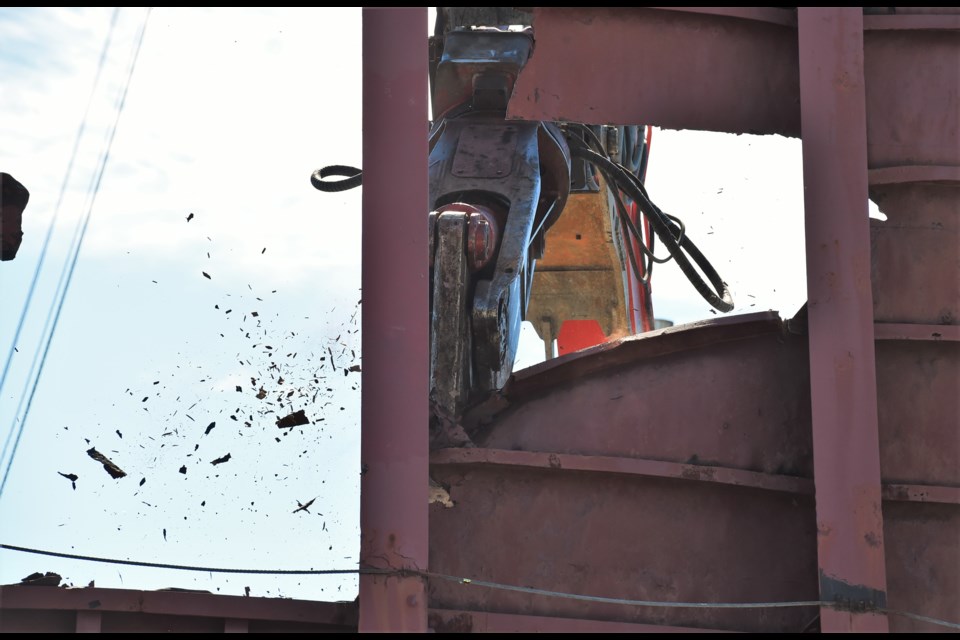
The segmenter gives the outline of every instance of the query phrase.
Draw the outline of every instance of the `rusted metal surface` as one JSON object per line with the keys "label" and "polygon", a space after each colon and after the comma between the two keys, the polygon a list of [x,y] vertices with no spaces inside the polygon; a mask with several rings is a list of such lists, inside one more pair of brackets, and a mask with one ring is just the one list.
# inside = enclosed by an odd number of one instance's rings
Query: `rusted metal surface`
{"label": "rusted metal surface", "polygon": [[637,624],[525,615],[498,614],[476,611],[465,611],[442,609],[431,609],[429,613],[430,629],[437,632],[464,633],[468,632],[479,633],[495,632],[500,633],[670,633],[711,632],[715,631],[698,628]]}
{"label": "rusted metal surface", "polygon": [[[778,494],[717,483],[718,471],[816,482],[817,510],[807,511],[807,530],[792,546],[813,551],[813,564],[797,570],[797,584],[819,584],[820,598],[847,605],[848,611],[822,610],[823,630],[935,630],[927,623],[863,612],[864,607],[883,606],[957,622],[960,531],[960,404],[958,189],[960,174],[960,86],[957,8],[895,8],[800,10],[798,14],[772,9],[537,9],[533,15],[538,50],[518,79],[509,112],[513,117],[619,123],[643,121],[668,127],[797,135],[804,133],[810,321],[794,323],[801,336],[786,333],[776,318],[753,316],[617,341],[520,372],[498,399],[472,414],[479,451],[434,453],[435,474],[448,484],[456,508],[431,510],[434,539],[451,536],[483,557],[465,559],[446,549],[431,548],[433,570],[515,584],[606,595],[615,583],[646,586],[643,579],[621,577],[626,567],[655,567],[659,558],[636,558],[632,542],[617,539],[618,529],[634,530],[659,513],[627,501],[612,508],[616,495],[646,484],[702,491]],[[673,613],[599,607],[578,609],[572,602],[487,593],[431,584],[432,605],[446,608],[680,624]],[[694,575],[687,536],[697,509],[677,498],[673,520],[638,537],[674,560],[674,575]],[[585,569],[604,577],[571,577],[549,563],[577,556],[568,536],[593,553]],[[725,574],[731,585],[759,578],[744,573],[768,568],[753,559]],[[700,613],[696,626],[749,629],[751,624]],[[867,188],[889,220],[866,222]],[[671,394],[668,384],[688,380],[697,401]],[[682,467],[709,467],[715,475],[684,479]],[[612,41],[636,43],[628,54],[607,46]],[[491,531],[514,543],[502,553]],[[763,409],[764,419],[750,415],[749,407]],[[643,85],[642,96],[623,88]],[[772,532],[758,546],[780,539]]]}
{"label": "rusted metal surface", "polygon": [[431,454],[431,465],[469,465],[489,467],[497,466],[532,469],[563,469],[571,471],[615,474],[655,478],[665,478],[709,482],[804,495],[813,495],[813,484],[809,479],[699,464],[685,464],[633,457],[593,456],[495,449],[468,448],[439,450]]}
{"label": "rusted metal surface", "polygon": [[[363,211],[363,389],[361,409],[361,566],[388,569],[427,569],[427,505],[423,495],[428,483],[427,454],[429,340],[428,335],[428,244],[426,235],[427,197],[427,62],[422,34],[428,17],[425,8],[367,8],[363,10],[363,158],[364,180]],[[360,631],[426,631],[426,601],[421,577],[360,575]]]}
{"label": "rusted metal surface", "polygon": [[[803,156],[811,400],[821,599],[865,602],[868,607],[886,607],[886,583],[881,505],[880,469],[868,221],[867,212],[867,136],[863,57],[863,16],[861,8],[802,8],[798,14],[798,28]],[[885,615],[821,609],[822,631],[887,631],[888,625]]]}
{"label": "rusted metal surface", "polygon": [[619,337],[630,333],[623,270],[615,245],[606,188],[601,179],[601,193],[575,193],[570,195],[562,215],[546,235],[544,256],[537,263],[527,315],[549,350],[566,320],[596,320],[606,337]]}
{"label": "rusted metal surface", "polygon": [[[908,165],[943,165],[957,167],[960,163],[960,77],[956,70],[960,53],[960,40],[957,36],[957,16],[883,16],[884,20],[907,27],[903,29],[869,30],[864,35],[864,63],[866,78],[868,150],[869,169]],[[952,22],[953,27],[942,29],[917,29],[914,23],[920,18],[927,20],[938,18]]]}
{"label": "rusted metal surface", "polygon": [[883,341],[877,344],[877,370],[879,425],[881,464],[884,480],[888,482],[960,487],[960,355],[960,342]]}
{"label": "rusted metal surface", "polygon": [[356,631],[357,626],[357,604],[353,602],[330,603],[288,599],[232,596],[193,592],[165,591],[145,591],[93,588],[68,588],[9,585],[0,587],[0,633],[30,632],[225,632],[245,630],[249,632],[280,632],[287,631],[332,632]]}
{"label": "rusted metal surface", "polygon": [[943,340],[950,341],[960,341],[960,326],[954,325],[903,324],[893,323],[877,323],[875,327],[875,340],[904,340],[939,341]]}
{"label": "rusted metal surface", "polygon": [[[476,434],[477,449],[435,451],[431,456],[432,477],[447,486],[455,507],[431,506],[431,571],[475,579],[587,595],[664,601],[737,602],[817,600],[817,578],[806,351],[804,337],[788,334],[775,314],[764,313],[717,320],[635,336],[538,365],[505,390],[507,407]],[[816,608],[735,611],[644,608],[511,593],[430,580],[431,607],[629,623],[750,631],[803,629],[816,614]],[[726,382],[732,378],[741,382],[734,390]]]}
{"label": "rusted metal surface", "polygon": [[[682,480],[629,478],[613,474],[590,474],[562,469],[525,470],[516,468],[446,465],[432,468],[433,477],[449,486],[454,508],[431,506],[432,539],[446,541],[431,545],[432,570],[456,576],[576,594],[670,602],[749,602],[817,600],[817,592],[813,497]],[[800,631],[816,615],[816,607],[760,610],[673,609],[590,602],[540,595],[508,592],[476,585],[430,580],[430,607],[634,623],[750,631]]]}
{"label": "rusted metal surface", "polygon": [[960,214],[957,209],[960,198],[960,183],[924,183],[873,186],[870,195],[888,219],[884,221],[870,220],[871,236],[874,312],[877,322],[960,326],[960,240]]}
{"label": "rusted metal surface", "polygon": [[960,487],[935,486],[925,485],[895,484],[891,483],[883,485],[883,499],[893,501],[922,502],[933,502],[938,503],[960,505]]}
{"label": "rusted metal surface", "polygon": [[[960,507],[956,504],[937,504],[895,501],[883,504],[889,606],[894,609],[920,614],[960,624],[960,554]],[[945,631],[944,627],[899,616],[890,616],[891,631],[903,632],[916,631],[926,632]]]}
{"label": "rusted metal surface", "polygon": [[[799,85],[796,30],[769,20],[775,14],[789,21],[791,10],[745,8],[736,16],[721,16],[700,12],[634,8],[538,8],[533,9],[537,50],[516,82],[507,116],[535,120],[567,120],[590,123],[646,123],[654,126],[731,132],[772,133],[795,136],[800,134]],[[757,19],[743,19],[752,13]],[[628,42],[631,46],[610,46]]]}

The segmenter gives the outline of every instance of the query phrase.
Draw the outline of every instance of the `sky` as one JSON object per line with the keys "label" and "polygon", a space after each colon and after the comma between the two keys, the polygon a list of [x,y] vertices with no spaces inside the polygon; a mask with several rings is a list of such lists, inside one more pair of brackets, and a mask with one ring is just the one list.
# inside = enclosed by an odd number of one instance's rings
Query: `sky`
{"label": "sky", "polygon": [[[361,9],[153,9],[79,257],[0,504],[0,542],[54,551],[197,566],[273,569],[355,569],[359,546],[359,373],[348,369],[361,363],[361,190],[326,195],[310,187],[309,172],[329,164],[361,165]],[[89,207],[87,199],[146,11],[132,8],[120,10],[55,227],[51,223],[113,15],[113,9],[2,8],[0,17],[0,169],[12,174],[32,191],[24,219],[24,241],[16,260],[0,264],[0,353],[6,359],[48,229],[54,231],[0,402],[0,439],[19,429],[32,368],[77,229]],[[801,148],[796,139],[656,129],[654,133],[646,187],[660,208],[685,220],[688,232],[731,287],[738,314],[773,309],[790,318],[805,301]],[[57,559],[0,550],[0,584],[12,583],[35,571],[55,571],[73,585],[144,589],[175,587],[321,600],[354,599],[356,576],[236,576],[126,567]],[[679,324],[716,316],[671,262],[653,271],[655,317]],[[516,369],[541,361],[544,352],[530,325],[525,326]],[[312,424],[278,430],[275,419],[302,408]],[[94,447],[128,474],[115,480],[86,452]],[[313,499],[309,511],[293,511]]]}

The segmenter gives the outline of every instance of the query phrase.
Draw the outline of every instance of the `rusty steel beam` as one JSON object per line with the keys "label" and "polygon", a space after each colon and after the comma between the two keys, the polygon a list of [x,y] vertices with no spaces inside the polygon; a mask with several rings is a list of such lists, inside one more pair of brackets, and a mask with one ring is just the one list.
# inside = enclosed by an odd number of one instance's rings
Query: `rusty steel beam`
{"label": "rusty steel beam", "polygon": [[801,119],[805,200],[810,379],[816,501],[818,561],[821,599],[848,604],[848,611],[826,606],[821,611],[821,628],[824,632],[888,630],[887,616],[863,610],[886,606],[886,581],[881,490],[868,215],[867,144],[863,46],[863,17],[861,8],[799,8],[798,25]]}
{"label": "rusty steel beam", "polygon": [[[363,13],[363,287],[364,309],[362,324],[364,366],[363,371],[361,465],[361,566],[388,570],[427,569],[428,534],[428,343],[427,130],[427,91],[426,8],[364,8]],[[360,578],[360,632],[397,631],[426,632],[427,624],[425,585],[421,577],[363,574]]]}
{"label": "rusty steel beam", "polygon": [[566,120],[590,123],[642,123],[667,128],[683,128],[740,133],[799,135],[797,52],[792,10],[772,8],[688,8],[676,10],[646,8],[534,7],[533,22],[536,35],[536,53],[520,73],[508,106],[508,118],[539,120]]}
{"label": "rusty steel beam", "polygon": [[632,457],[601,456],[479,448],[453,448],[434,451],[430,459],[432,466],[451,465],[479,465],[601,473],[707,482],[803,495],[813,494],[813,486],[809,479],[779,474],[771,474],[718,466],[680,463]]}

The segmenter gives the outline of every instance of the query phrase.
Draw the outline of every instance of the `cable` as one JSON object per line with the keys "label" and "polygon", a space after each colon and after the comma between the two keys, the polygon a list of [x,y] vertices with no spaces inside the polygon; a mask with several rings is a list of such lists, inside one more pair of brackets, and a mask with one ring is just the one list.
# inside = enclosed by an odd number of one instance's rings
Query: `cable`
{"label": "cable", "polygon": [[[848,603],[817,600],[772,602],[735,603],[682,602],[646,601],[584,595],[483,581],[426,571],[403,569],[381,569],[366,567],[353,569],[301,570],[219,568],[113,559],[41,550],[0,543],[2,549],[69,559],[123,565],[214,573],[297,575],[325,575],[350,574],[417,576],[429,579],[433,578],[453,582],[466,586],[474,586],[575,600],[634,606],[669,608],[734,609],[780,608],[819,606],[843,609],[849,607]],[[946,627],[960,629],[960,624],[898,610],[876,607],[875,612],[898,615]]]}
{"label": "cable", "polygon": [[289,570],[259,569],[237,569],[193,566],[102,558],[82,555],[40,550],[4,544],[0,544],[0,548],[9,550],[68,559],[133,566],[214,573],[253,574],[300,575],[324,575],[370,573],[396,573],[388,570],[368,569]]}
{"label": "cable", "polygon": [[[115,7],[98,65],[90,95],[76,135],[73,147],[62,183],[52,219],[43,243],[38,261],[18,323],[6,359],[0,381],[0,393],[1,395],[9,372],[16,346],[19,342],[22,329],[32,301],[40,274],[57,220],[78,151],[81,140],[84,134],[90,110],[100,79],[105,63],[120,9]],[[5,439],[0,461],[5,460],[13,430],[12,426]],[[28,380],[32,377],[33,365],[28,376]]]}
{"label": "cable", "polygon": [[[734,307],[729,288],[709,262],[685,233],[679,219],[664,213],[650,200],[645,188],[639,178],[610,160],[606,156],[591,149],[589,143],[579,140],[574,135],[570,140],[571,155],[587,160],[595,165],[607,179],[608,185],[613,184],[628,194],[637,204],[673,257],[684,274],[701,296],[714,307],[723,312],[731,311]],[[687,254],[694,261],[717,292],[712,291],[688,259]],[[643,238],[627,216],[626,227],[639,238]]]}
{"label": "cable", "polygon": [[[46,326],[51,327],[46,342],[42,347],[42,357],[27,402],[26,409],[20,423],[11,453],[0,486],[0,499],[2,497],[18,448],[46,360],[72,279],[81,247],[83,242],[110,153],[119,121],[123,111],[129,87],[138,59],[152,7],[148,7],[137,38],[136,46],[119,101],[116,114],[102,160],[97,172],[89,204],[79,231],[79,237],[67,267],[65,283],[59,301],[54,300],[56,307],[51,326],[49,313]],[[15,429],[12,423],[11,430]]]}
{"label": "cable", "polygon": [[[362,171],[354,167],[342,165],[332,165],[313,172],[311,176],[311,182],[316,189],[325,192],[339,192],[355,188],[361,185],[362,181]],[[326,181],[322,179],[331,176],[342,176],[347,178],[345,180],[331,181]]]}

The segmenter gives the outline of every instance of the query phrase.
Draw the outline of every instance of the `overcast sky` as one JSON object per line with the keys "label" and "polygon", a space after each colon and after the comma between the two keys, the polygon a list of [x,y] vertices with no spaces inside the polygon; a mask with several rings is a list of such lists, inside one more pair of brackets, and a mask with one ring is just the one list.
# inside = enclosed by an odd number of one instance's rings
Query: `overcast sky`
{"label": "overcast sky", "polygon": [[[308,184],[311,170],[329,164],[361,165],[361,9],[154,9],[152,14],[77,267],[0,507],[0,542],[50,550],[191,565],[287,569],[356,567],[358,547],[359,375],[343,369],[360,362],[360,190],[323,195]],[[801,159],[798,139],[656,130],[646,184],[657,205],[687,222],[687,231],[731,287],[738,313],[774,309],[789,318],[805,301]],[[24,242],[16,261],[0,264],[0,355],[6,357],[57,199],[112,17],[112,9],[3,9],[0,14],[0,166],[32,191],[24,219]],[[16,418],[33,360],[109,125],[145,10],[123,9],[118,22],[32,307],[0,401],[0,438],[5,438]],[[356,577],[255,577],[124,568],[0,551],[0,583],[13,583],[33,571],[57,571],[73,584],[148,589],[176,586],[233,594],[274,595],[329,600],[356,596]],[[678,324],[715,316],[675,266],[657,265],[653,281],[655,315]],[[314,424],[281,431],[274,419],[302,408]],[[128,473],[116,481],[86,453],[93,446]],[[542,359],[542,347],[527,336],[518,366]],[[309,512],[292,510],[315,497]],[[75,487],[57,472],[79,476]]]}

